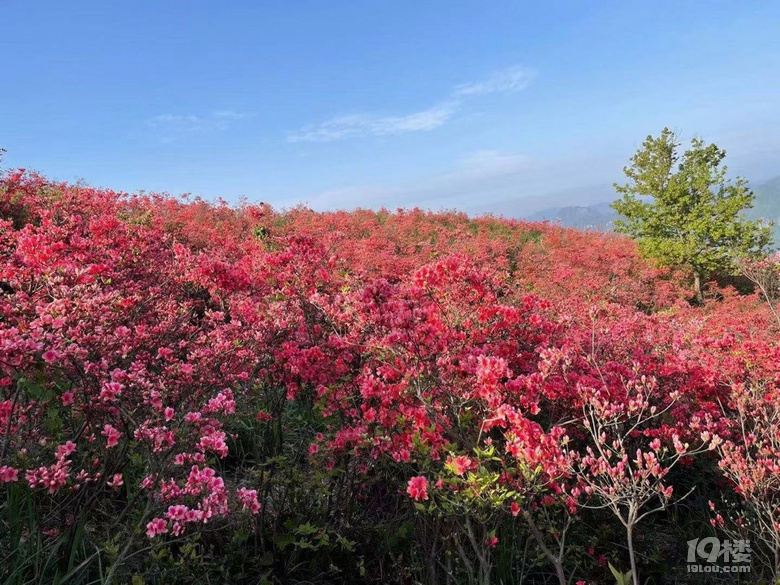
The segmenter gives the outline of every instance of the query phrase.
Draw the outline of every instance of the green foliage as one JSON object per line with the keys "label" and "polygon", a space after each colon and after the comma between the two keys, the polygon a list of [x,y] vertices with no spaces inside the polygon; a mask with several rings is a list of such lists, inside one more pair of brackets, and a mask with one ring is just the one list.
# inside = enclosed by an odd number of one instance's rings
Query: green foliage
{"label": "green foliage", "polygon": [[623,573],[618,570],[610,563],[609,568],[616,580],[616,585],[631,585],[632,581],[632,571],[630,571]]}
{"label": "green foliage", "polygon": [[88,538],[85,532],[86,519],[82,518],[57,534],[47,534],[42,531],[41,520],[34,494],[23,485],[14,484],[7,486],[5,497],[0,503],[0,512],[10,520],[7,524],[0,524],[0,549],[4,554],[0,569],[0,582],[10,585],[33,583],[50,583],[55,585],[69,583],[81,585],[101,581],[102,572],[98,548]]}
{"label": "green foliage", "polygon": [[262,226],[258,226],[253,229],[253,236],[258,239],[263,240],[268,239],[270,233],[267,227]]}
{"label": "green foliage", "polygon": [[611,205],[622,216],[616,222],[616,230],[637,239],[641,252],[666,266],[690,266],[697,278],[697,294],[699,278],[717,271],[733,272],[735,259],[762,255],[771,240],[770,228],[746,218],[743,213],[753,206],[754,196],[742,177],[732,181],[726,178],[727,167],[721,165],[726,153],[714,144],[705,145],[703,140],[696,138],[691,141],[691,148],[680,157],[677,151],[679,144],[675,136],[667,127],[658,138],[649,135],[624,171],[631,182],[614,186],[622,197]]}

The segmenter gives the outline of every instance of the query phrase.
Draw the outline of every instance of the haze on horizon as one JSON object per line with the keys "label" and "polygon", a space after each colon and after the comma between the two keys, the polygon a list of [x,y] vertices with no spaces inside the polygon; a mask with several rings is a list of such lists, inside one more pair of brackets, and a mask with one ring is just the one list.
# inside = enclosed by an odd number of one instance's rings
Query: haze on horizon
{"label": "haze on horizon", "polygon": [[686,141],[695,134],[726,148],[730,175],[742,174],[754,185],[780,174],[780,38],[780,4],[767,2],[656,3],[622,2],[558,2],[542,7],[510,2],[389,2],[348,4],[305,2],[263,3],[239,1],[219,6],[212,2],[147,1],[123,4],[92,1],[62,2],[9,0],[0,6],[4,29],[0,44],[4,67],[4,91],[0,92],[0,145],[8,150],[3,166],[31,168],[61,180],[85,179],[89,184],[130,191],[190,192],[211,199],[264,201],[281,208],[303,203],[316,209],[397,206],[528,213],[558,205],[588,205],[611,197],[610,183],[623,179],[621,169],[645,137],[669,125]]}

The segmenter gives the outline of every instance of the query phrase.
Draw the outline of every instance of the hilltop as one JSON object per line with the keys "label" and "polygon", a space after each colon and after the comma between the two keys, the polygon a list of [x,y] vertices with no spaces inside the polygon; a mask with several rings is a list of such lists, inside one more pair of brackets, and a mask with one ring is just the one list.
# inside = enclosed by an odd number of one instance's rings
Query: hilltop
{"label": "hilltop", "polygon": [[[641,488],[670,507],[691,488],[691,473],[670,473],[677,464],[694,466],[697,495],[678,513],[658,513],[640,541],[642,574],[659,581],[672,569],[684,579],[687,540],[710,529],[708,500],[739,502],[739,471],[754,463],[718,466],[741,455],[738,446],[724,452],[712,438],[739,425],[736,388],[771,388],[780,375],[776,324],[761,298],[713,287],[700,305],[691,303],[690,271],[659,268],[639,255],[635,242],[613,232],[581,231],[544,223],[418,210],[317,212],[302,207],[280,213],[267,205],[236,205],[156,194],[129,195],[15,171],[0,177],[0,428],[4,450],[0,474],[0,546],[0,580],[64,582],[71,573],[81,582],[103,582],[104,567],[122,584],[148,578],[160,583],[442,583],[450,571],[463,583],[566,583],[565,574],[598,582],[608,562],[625,567],[624,526],[598,503],[616,490],[623,498],[634,497],[623,470],[646,475]],[[545,542],[564,529],[576,559],[554,557]],[[756,437],[780,437],[769,415],[757,430]],[[606,444],[616,453],[594,463],[595,452]],[[451,567],[438,565],[445,546]]]}

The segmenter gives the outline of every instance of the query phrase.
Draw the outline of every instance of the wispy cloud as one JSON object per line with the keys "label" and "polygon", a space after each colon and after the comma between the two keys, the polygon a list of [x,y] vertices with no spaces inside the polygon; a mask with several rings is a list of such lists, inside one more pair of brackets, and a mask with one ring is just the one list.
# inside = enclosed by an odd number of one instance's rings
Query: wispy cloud
{"label": "wispy cloud", "polygon": [[146,119],[146,125],[159,134],[163,142],[170,142],[194,135],[225,130],[229,128],[233,122],[247,118],[251,114],[229,110],[220,110],[204,115],[163,113]]}
{"label": "wispy cloud", "polygon": [[166,127],[172,125],[188,125],[192,127],[200,126],[206,123],[205,119],[201,117],[193,115],[186,115],[166,113],[154,116],[147,120],[148,125],[154,128]]}
{"label": "wispy cloud", "polygon": [[403,115],[391,116],[369,113],[360,113],[337,116],[318,124],[306,126],[287,136],[288,142],[330,142],[343,139],[371,136],[386,136],[433,130],[444,125],[452,119],[463,105],[464,100],[470,97],[495,93],[507,93],[520,91],[528,85],[535,75],[533,71],[519,67],[512,67],[494,73],[481,82],[461,85],[453,90],[449,99],[429,108]]}
{"label": "wispy cloud", "polygon": [[494,72],[484,80],[479,82],[461,85],[455,89],[454,94],[457,96],[468,96],[516,92],[526,88],[535,76],[535,72],[526,68],[518,67],[512,67],[506,69]]}
{"label": "wispy cloud", "polygon": [[242,112],[238,112],[231,110],[220,110],[213,113],[213,117],[218,119],[239,120],[249,117],[249,114]]}
{"label": "wispy cloud", "polygon": [[350,137],[399,135],[412,132],[429,131],[445,124],[454,114],[457,108],[457,104],[453,102],[447,102],[427,109],[398,116],[383,116],[372,114],[355,114],[339,116],[316,125],[304,127],[299,131],[288,136],[288,142],[328,142]]}

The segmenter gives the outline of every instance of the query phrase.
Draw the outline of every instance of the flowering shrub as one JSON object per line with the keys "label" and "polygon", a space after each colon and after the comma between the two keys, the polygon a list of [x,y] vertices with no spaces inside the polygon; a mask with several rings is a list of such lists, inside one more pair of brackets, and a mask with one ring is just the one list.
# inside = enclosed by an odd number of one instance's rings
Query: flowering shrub
{"label": "flowering shrub", "polygon": [[758,260],[752,260],[746,259],[739,262],[738,267],[742,275],[755,284],[767,303],[769,308],[776,320],[780,323],[780,312],[778,314],[777,303],[780,298],[780,252],[776,252],[773,256]]}
{"label": "flowering shrub", "polygon": [[[777,552],[777,450],[773,444],[778,374],[777,324],[759,297],[725,289],[701,308],[687,305],[685,275],[653,267],[640,258],[633,243],[617,236],[572,231],[549,225],[412,210],[317,213],[301,208],[280,214],[267,206],[236,206],[158,195],[129,195],[52,181],[16,170],[0,178],[0,557],[3,582],[202,582],[209,579],[236,582],[546,582],[607,579],[609,564],[632,567],[634,580],[669,569],[668,555],[683,554],[691,534],[678,532],[680,549],[653,551],[643,538],[633,554],[636,524],[679,531],[668,512],[709,518],[708,500],[740,502],[717,517],[716,529],[750,530],[770,558]],[[610,545],[628,534],[629,554]],[[777,576],[777,561],[769,559],[766,574]],[[681,468],[698,473],[693,486]]]}

